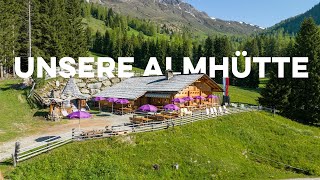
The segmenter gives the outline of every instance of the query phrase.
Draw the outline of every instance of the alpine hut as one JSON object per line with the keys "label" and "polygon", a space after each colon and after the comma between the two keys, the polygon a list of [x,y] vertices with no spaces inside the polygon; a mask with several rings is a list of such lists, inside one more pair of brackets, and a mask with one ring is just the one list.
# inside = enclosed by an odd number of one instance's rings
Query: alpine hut
{"label": "alpine hut", "polygon": [[[173,71],[167,70],[164,76],[135,77],[130,78],[123,81],[93,96],[100,97],[105,97],[122,98],[130,100],[130,106],[133,106],[135,110],[139,107],[145,104],[151,104],[157,106],[163,106],[172,103],[172,100],[176,98],[192,97],[201,96],[206,97],[211,94],[215,92],[223,92],[222,88],[206,74],[173,75]],[[107,102],[103,102],[105,106],[111,106],[111,104]]]}

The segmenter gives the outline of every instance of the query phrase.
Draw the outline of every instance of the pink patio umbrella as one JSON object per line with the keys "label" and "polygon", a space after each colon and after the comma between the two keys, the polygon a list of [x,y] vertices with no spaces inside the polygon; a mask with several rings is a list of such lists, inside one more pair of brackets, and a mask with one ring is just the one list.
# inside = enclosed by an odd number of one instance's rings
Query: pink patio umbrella
{"label": "pink patio umbrella", "polygon": [[[144,105],[139,108],[140,111],[147,112],[157,112],[158,108],[152,105],[148,104]],[[148,119],[148,115],[147,113],[147,117]]]}
{"label": "pink patio umbrella", "polygon": [[73,119],[77,118],[82,119],[80,118],[85,119],[90,118],[93,116],[89,113],[84,111],[76,111],[78,112],[74,112],[70,114],[67,116],[69,119]]}
{"label": "pink patio umbrella", "polygon": [[193,99],[195,98],[193,98],[189,96],[182,98],[186,101],[189,102],[189,106],[191,103],[190,102],[195,100]]}
{"label": "pink patio umbrella", "polygon": [[186,97],[184,97],[183,100],[188,101],[193,101],[195,99],[189,96]]}
{"label": "pink patio umbrella", "polygon": [[205,100],[206,98],[202,96],[195,96],[194,99],[201,100]]}
{"label": "pink patio umbrella", "polygon": [[164,106],[165,111],[166,110],[169,110],[176,111],[180,109],[179,107],[174,104],[168,104]]}
{"label": "pink patio umbrella", "polygon": [[122,116],[123,114],[123,105],[125,104],[129,104],[129,100],[125,99],[118,99],[116,102],[117,104],[121,104],[122,106]]}
{"label": "pink patio umbrella", "polygon": [[213,99],[218,99],[218,96],[214,95],[210,95],[206,98],[209,99],[211,99],[212,102],[210,103],[213,104]]}
{"label": "pink patio umbrella", "polygon": [[200,100],[200,102],[201,104],[201,100],[205,100],[206,98],[202,96],[195,96],[194,99],[199,100]]}
{"label": "pink patio umbrella", "polygon": [[99,111],[101,111],[101,108],[100,101],[108,100],[106,98],[102,97],[96,97],[95,96],[94,101],[99,102]]}
{"label": "pink patio umbrella", "polygon": [[177,103],[181,104],[185,102],[185,100],[181,98],[176,98],[172,100],[173,103]]}
{"label": "pink patio umbrella", "polygon": [[152,105],[148,104],[142,106],[138,109],[144,112],[157,112],[158,108]]}
{"label": "pink patio umbrella", "polygon": [[115,102],[119,100],[118,98],[108,98],[107,101],[111,103],[112,103],[112,114],[113,112],[113,106]]}

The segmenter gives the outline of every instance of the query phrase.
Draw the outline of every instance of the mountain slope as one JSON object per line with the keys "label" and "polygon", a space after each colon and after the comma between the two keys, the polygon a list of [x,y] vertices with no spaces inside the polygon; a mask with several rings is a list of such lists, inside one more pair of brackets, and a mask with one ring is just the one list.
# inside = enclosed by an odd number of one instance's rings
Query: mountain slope
{"label": "mountain slope", "polygon": [[284,29],[284,31],[290,33],[290,34],[295,33],[296,33],[300,30],[300,26],[304,19],[310,17],[311,17],[315,20],[316,24],[320,25],[320,3],[319,3],[312,8],[306,12],[304,13],[288,19],[284,20],[270,28],[267,30],[277,30]]}
{"label": "mountain slope", "polygon": [[142,19],[150,19],[161,24],[166,26],[173,30],[178,31],[186,27],[193,31],[199,31],[205,33],[217,32],[225,34],[248,34],[262,30],[257,26],[250,24],[243,23],[234,21],[224,21],[219,19],[211,18],[204,12],[199,11],[191,5],[180,0],[87,0],[87,2],[92,2],[102,4],[114,9],[115,11],[123,14],[128,15]]}

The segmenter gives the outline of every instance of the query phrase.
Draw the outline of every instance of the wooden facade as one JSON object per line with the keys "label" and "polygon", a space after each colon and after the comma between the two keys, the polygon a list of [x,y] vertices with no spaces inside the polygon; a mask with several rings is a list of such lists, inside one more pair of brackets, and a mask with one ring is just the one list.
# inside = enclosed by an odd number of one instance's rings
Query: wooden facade
{"label": "wooden facade", "polygon": [[[133,109],[136,109],[141,106],[146,104],[150,104],[152,105],[161,107],[167,104],[171,104],[173,99],[178,98],[183,98],[188,96],[192,97],[201,96],[206,97],[210,95],[214,92],[222,92],[222,90],[219,86],[218,84],[217,84],[207,76],[203,76],[203,77],[189,85],[179,92],[169,92],[165,91],[149,92],[142,96],[136,99],[132,100],[130,100],[130,102],[129,106],[133,107]],[[103,106],[111,107],[112,103],[110,103],[105,101],[100,103]],[[203,104],[203,100],[196,100],[195,102],[199,104]],[[114,104],[114,108],[118,108],[122,107],[122,106],[118,104]],[[154,97],[148,97],[147,94],[154,94]],[[190,105],[190,102],[187,102],[186,105]],[[211,101],[213,100],[209,100],[209,102]],[[128,105],[123,105],[126,106]]]}

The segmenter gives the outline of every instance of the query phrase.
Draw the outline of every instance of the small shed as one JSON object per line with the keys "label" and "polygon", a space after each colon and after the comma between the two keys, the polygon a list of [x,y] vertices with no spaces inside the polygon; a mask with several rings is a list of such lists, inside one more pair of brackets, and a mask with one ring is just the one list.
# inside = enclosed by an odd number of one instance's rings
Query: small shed
{"label": "small shed", "polygon": [[[73,77],[71,77],[68,81],[61,94],[61,98],[66,100],[71,101],[70,106],[75,105],[76,108],[79,109],[87,109],[87,99],[89,98],[88,96],[81,93]],[[64,105],[68,105],[68,102],[67,104]]]}
{"label": "small shed", "polygon": [[81,93],[78,87],[75,82],[74,78],[71,77],[68,81],[62,92],[58,98],[54,91],[52,91],[50,99],[49,112],[49,114],[48,119],[53,120],[57,120],[62,118],[75,111],[81,110],[84,111],[88,109],[87,102],[88,96]]}

